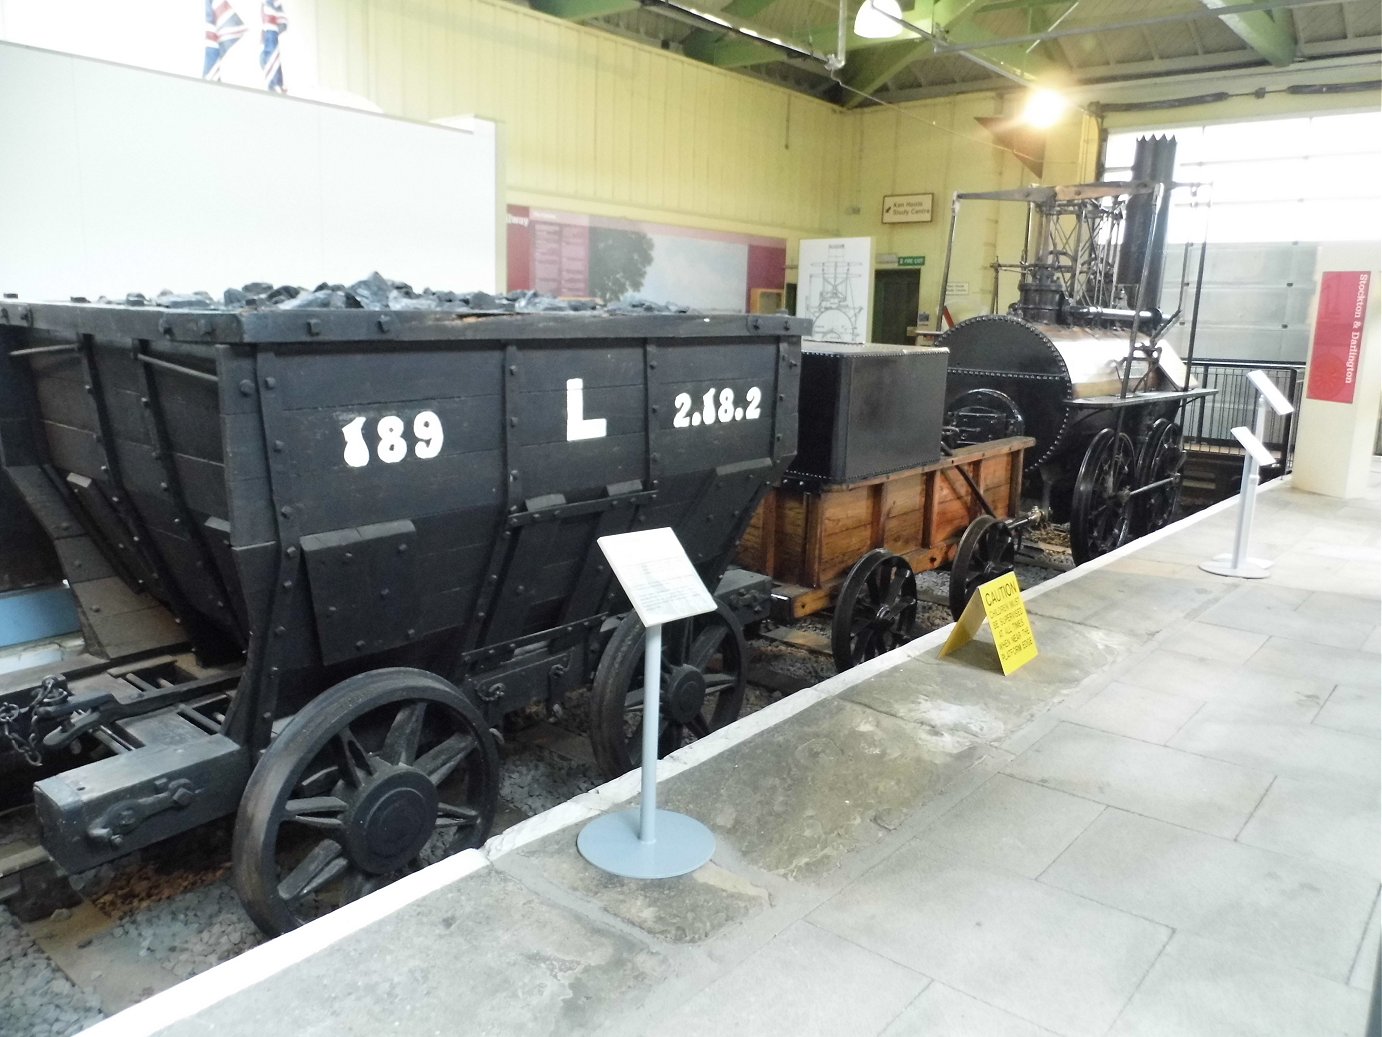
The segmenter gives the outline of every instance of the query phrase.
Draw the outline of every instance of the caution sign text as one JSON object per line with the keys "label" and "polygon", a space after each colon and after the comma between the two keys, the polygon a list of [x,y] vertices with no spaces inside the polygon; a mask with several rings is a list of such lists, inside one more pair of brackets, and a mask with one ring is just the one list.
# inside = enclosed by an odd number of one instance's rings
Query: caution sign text
{"label": "caution sign text", "polygon": [[986,618],[990,623],[1001,666],[1005,675],[1009,675],[1037,656],[1037,647],[1015,574],[1010,572],[979,587],[966,606],[940,653],[943,657],[972,639]]}

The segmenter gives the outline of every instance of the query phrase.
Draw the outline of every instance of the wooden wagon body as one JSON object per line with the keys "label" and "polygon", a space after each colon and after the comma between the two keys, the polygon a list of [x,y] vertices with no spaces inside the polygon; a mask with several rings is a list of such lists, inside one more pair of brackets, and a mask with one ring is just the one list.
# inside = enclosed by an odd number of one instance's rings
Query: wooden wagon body
{"label": "wooden wagon body", "polygon": [[962,473],[967,473],[999,518],[1013,517],[1019,505],[1024,451],[1034,444],[1033,438],[1019,436],[957,449],[953,455],[903,471],[847,483],[828,483],[789,478],[765,496],[740,543],[736,564],[770,575],[777,585],[773,596],[772,619],[786,623],[828,608],[855,563],[871,550],[882,548],[905,559],[914,571],[930,570],[949,562],[966,527],[986,511]]}

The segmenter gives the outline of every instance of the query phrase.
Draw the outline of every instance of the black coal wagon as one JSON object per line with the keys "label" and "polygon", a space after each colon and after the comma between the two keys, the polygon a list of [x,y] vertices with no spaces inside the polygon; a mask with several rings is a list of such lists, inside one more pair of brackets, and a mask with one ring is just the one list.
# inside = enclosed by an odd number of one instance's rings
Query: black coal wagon
{"label": "black coal wagon", "polygon": [[[482,843],[496,811],[497,759],[491,728],[508,712],[536,703],[554,704],[592,679],[592,737],[599,762],[616,773],[637,763],[642,634],[596,546],[596,537],[642,527],[673,526],[708,586],[715,589],[765,489],[782,474],[796,447],[800,337],[810,322],[790,318],[633,313],[508,313],[28,303],[6,297],[0,306],[0,448],[8,477],[55,547],[79,605],[88,651],[57,674],[29,674],[0,685],[0,781],[32,781],[47,850],[73,873],[238,810],[233,851],[236,887],[257,924],[276,933],[375,888],[427,857]],[[747,654],[739,621],[723,602],[718,611],[665,633],[663,752],[734,719],[742,701]]]}

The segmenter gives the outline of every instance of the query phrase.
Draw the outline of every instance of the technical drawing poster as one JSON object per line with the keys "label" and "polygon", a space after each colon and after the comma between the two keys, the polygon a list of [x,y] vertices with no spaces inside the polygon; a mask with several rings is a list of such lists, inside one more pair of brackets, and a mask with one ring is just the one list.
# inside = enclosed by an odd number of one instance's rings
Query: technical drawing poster
{"label": "technical drawing poster", "polygon": [[814,340],[847,343],[864,343],[868,338],[871,325],[869,291],[872,256],[872,239],[868,237],[801,240],[799,253],[797,315],[811,317],[815,323],[810,338]]}

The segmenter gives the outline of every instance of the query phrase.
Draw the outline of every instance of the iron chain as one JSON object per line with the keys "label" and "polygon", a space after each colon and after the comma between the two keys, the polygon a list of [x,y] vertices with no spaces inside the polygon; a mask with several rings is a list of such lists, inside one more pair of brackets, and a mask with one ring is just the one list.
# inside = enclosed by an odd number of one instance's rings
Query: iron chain
{"label": "iron chain", "polygon": [[[39,707],[57,705],[67,700],[71,694],[62,677],[46,677],[29,705],[24,706],[11,702],[0,704],[0,744],[8,742],[11,750],[22,755],[31,766],[42,766],[42,756],[38,746],[39,734],[32,724],[32,716]],[[26,715],[31,717],[27,739],[15,731],[13,725]]]}

